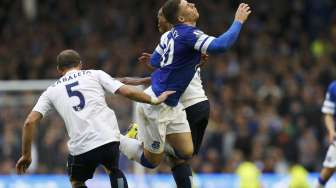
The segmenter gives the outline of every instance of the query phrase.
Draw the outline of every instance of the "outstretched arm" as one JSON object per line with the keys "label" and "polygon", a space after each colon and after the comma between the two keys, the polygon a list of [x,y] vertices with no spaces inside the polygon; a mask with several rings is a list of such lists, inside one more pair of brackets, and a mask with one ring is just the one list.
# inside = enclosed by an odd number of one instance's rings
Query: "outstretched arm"
{"label": "outstretched arm", "polygon": [[117,78],[117,80],[118,80],[124,84],[131,85],[136,85],[134,86],[141,85],[146,85],[151,84],[151,78],[149,77],[142,78],[136,77],[123,77],[121,78]]}
{"label": "outstretched arm", "polygon": [[16,165],[16,170],[18,174],[22,174],[25,173],[29,166],[31,162],[31,147],[34,136],[35,130],[36,125],[39,123],[42,118],[42,114],[38,112],[34,111],[32,111],[28,116],[25,121],[24,123],[22,137],[22,155]]}
{"label": "outstretched arm", "polygon": [[210,54],[216,54],[225,52],[228,49],[232,46],[237,39],[239,35],[242,25],[246,20],[250,14],[251,12],[250,8],[247,4],[241,3],[237,10],[235,17],[235,19],[229,30],[224,33],[217,38],[214,38],[210,43],[206,51]]}
{"label": "outstretched arm", "polygon": [[135,101],[149,104],[156,105],[160,104],[166,100],[168,96],[175,93],[175,91],[166,91],[162,93],[159,97],[153,97],[149,95],[148,95],[141,90],[133,86],[126,85],[122,85],[116,92],[116,93]]}

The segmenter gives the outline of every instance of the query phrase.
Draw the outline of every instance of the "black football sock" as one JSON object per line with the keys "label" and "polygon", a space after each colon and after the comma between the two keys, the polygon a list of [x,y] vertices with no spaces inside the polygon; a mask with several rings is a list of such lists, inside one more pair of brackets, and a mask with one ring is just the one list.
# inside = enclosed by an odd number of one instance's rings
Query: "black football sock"
{"label": "black football sock", "polygon": [[192,173],[190,165],[187,163],[182,163],[172,168],[172,170],[173,176],[177,186],[177,188],[192,188]]}

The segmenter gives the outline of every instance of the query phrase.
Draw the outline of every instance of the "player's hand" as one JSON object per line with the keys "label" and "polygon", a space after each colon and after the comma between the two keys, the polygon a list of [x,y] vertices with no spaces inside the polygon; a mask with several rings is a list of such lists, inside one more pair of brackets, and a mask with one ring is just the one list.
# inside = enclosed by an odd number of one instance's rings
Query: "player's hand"
{"label": "player's hand", "polygon": [[205,64],[206,62],[207,64],[209,56],[206,54],[202,54],[201,56],[201,60],[199,66],[199,67],[203,67]]}
{"label": "player's hand", "polygon": [[243,24],[247,19],[251,12],[249,5],[244,3],[241,3],[238,8],[235,15],[235,21],[237,21]]}
{"label": "player's hand", "polygon": [[142,53],[142,54],[138,59],[139,63],[140,63],[146,66],[150,71],[154,70],[154,66],[153,68],[150,64],[151,54],[149,53]]}
{"label": "player's hand", "polygon": [[25,155],[21,156],[21,157],[16,164],[16,170],[18,174],[24,174],[30,165],[32,160],[31,157],[32,156],[28,156]]}
{"label": "player's hand", "polygon": [[336,134],[335,131],[331,131],[333,132],[329,132],[328,135],[328,140],[329,144],[333,144],[335,139]]}
{"label": "player's hand", "polygon": [[151,103],[155,105],[156,105],[160,104],[165,101],[168,97],[169,96],[175,93],[177,91],[166,91],[162,93],[156,100]]}

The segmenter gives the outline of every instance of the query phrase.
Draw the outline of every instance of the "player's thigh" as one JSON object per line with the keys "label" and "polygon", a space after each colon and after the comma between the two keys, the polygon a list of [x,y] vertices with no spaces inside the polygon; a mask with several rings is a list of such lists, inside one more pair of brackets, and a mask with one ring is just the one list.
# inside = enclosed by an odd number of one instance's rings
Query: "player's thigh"
{"label": "player's thigh", "polygon": [[102,158],[100,162],[105,168],[109,173],[110,173],[112,169],[119,168],[119,154],[120,156],[119,147],[120,143],[118,142],[111,142],[111,143],[104,145],[104,147],[100,149],[102,149]]}
{"label": "player's thigh", "polygon": [[193,145],[192,141],[191,134],[190,132],[186,132],[184,133],[176,133],[167,135],[167,137],[166,138],[168,143],[180,154],[185,156],[186,157],[190,157],[193,153]]}
{"label": "player's thigh", "polygon": [[196,154],[199,152],[203,139],[206,128],[208,124],[210,109],[209,101],[207,100],[198,103],[187,108],[186,107],[186,112],[187,118],[191,131],[194,148],[194,154]]}
{"label": "player's thigh", "polygon": [[95,170],[98,165],[97,155],[96,155],[95,151],[90,151],[83,154],[74,156],[70,155],[68,156],[67,169],[70,180],[70,181],[75,183],[84,182],[87,180],[92,178]]}
{"label": "player's thigh", "polygon": [[181,154],[185,156],[188,156],[193,153],[193,144],[190,129],[189,124],[186,117],[186,112],[184,111],[182,106],[178,105],[175,109],[174,113],[175,117],[174,118],[167,126],[166,134],[167,134],[166,138],[168,143],[176,150],[177,150],[179,154]]}

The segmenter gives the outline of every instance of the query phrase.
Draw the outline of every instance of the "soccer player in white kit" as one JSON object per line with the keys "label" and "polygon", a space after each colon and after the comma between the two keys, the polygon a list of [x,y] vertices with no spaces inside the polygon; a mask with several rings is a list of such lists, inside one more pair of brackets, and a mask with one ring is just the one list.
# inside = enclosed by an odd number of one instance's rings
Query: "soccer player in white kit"
{"label": "soccer player in white kit", "polygon": [[119,158],[119,145],[120,133],[116,117],[114,111],[108,107],[105,98],[105,92],[119,94],[130,99],[140,102],[157,105],[163,102],[168,96],[175,92],[169,91],[165,92],[157,98],[149,96],[142,91],[134,87],[126,85],[111,77],[101,70],[81,70],[81,59],[79,54],[73,50],[66,50],[57,55],[57,69],[63,75],[41,95],[37,103],[26,119],[23,129],[22,142],[22,155],[16,165],[17,172],[20,174],[25,173],[31,162],[31,146],[36,126],[47,113],[54,108],[60,115],[63,119],[70,139],[68,142],[69,154],[67,167],[71,183],[73,188],[86,188],[85,181],[92,178],[96,167],[101,164],[105,167],[109,175],[112,188],[121,188],[128,187],[126,179],[124,175],[118,166]]}
{"label": "soccer player in white kit", "polygon": [[335,140],[336,136],[335,127],[335,123],[336,95],[336,81],[333,81],[329,86],[326,95],[322,108],[322,112],[324,113],[324,120],[328,133],[328,141],[330,145],[327,152],[326,157],[323,163],[323,168],[320,173],[320,175],[318,179],[318,183],[317,188],[323,188],[335,171],[336,165],[336,142]]}

